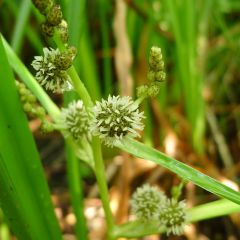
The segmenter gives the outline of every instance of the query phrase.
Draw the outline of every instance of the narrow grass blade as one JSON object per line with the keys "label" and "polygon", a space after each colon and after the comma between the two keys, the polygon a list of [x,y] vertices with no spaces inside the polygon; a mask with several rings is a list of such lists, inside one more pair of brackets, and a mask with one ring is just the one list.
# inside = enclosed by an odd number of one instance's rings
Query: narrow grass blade
{"label": "narrow grass blade", "polygon": [[72,205],[75,216],[76,217],[75,232],[78,240],[85,239],[87,239],[87,233],[86,222],[84,214],[84,207],[83,190],[82,181],[81,177],[79,159],[77,158],[70,145],[66,144],[66,148],[67,166],[68,181],[70,190],[71,198]]}
{"label": "narrow grass blade", "polygon": [[[25,32],[26,36],[33,47],[37,53],[41,53],[43,48],[43,44],[41,40],[41,39],[37,33],[37,29],[34,29],[33,25],[27,24],[25,26]],[[6,1],[6,3],[8,7],[10,12],[17,18],[18,12],[18,7],[17,2],[9,0],[10,1]]]}
{"label": "narrow grass blade", "polygon": [[1,39],[0,40],[0,80],[0,133],[0,185],[1,189],[0,194],[0,201],[8,221],[17,235],[19,239],[25,240],[32,239],[40,240],[46,239],[61,240],[61,232],[54,213],[47,184],[36,147],[32,136],[29,130],[27,120],[20,103],[15,84],[15,81],[8,62]]}
{"label": "narrow grass blade", "polygon": [[23,0],[21,3],[16,20],[11,42],[11,45],[14,50],[14,51],[18,53],[21,47],[24,34],[26,27],[27,21],[29,17],[31,8],[31,1],[29,0]]}
{"label": "narrow grass blade", "polygon": [[190,181],[202,188],[214,194],[227,199],[235,203],[240,204],[240,193],[235,191],[232,189],[212,178],[200,172],[189,166],[166,155],[135,140],[127,138],[123,142],[118,144],[118,147],[125,151],[126,151],[140,158],[152,161],[166,168],[175,173],[185,180]]}

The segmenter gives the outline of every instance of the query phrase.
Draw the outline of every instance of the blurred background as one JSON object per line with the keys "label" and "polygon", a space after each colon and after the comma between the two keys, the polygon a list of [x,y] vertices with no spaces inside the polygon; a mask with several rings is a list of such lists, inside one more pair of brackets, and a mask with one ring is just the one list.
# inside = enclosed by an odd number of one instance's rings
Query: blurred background
{"label": "blurred background", "polygon": [[[146,100],[142,106],[146,116],[144,133],[141,140],[148,145],[158,149],[175,158],[236,189],[240,183],[240,86],[239,82],[240,78],[240,0],[234,0],[62,0],[57,2],[61,5],[64,16],[68,23],[70,43],[78,48],[78,54],[74,64],[94,100],[105,98],[110,94],[135,96],[137,87],[147,82],[148,60],[149,51],[152,46],[159,46],[162,50],[167,78],[162,84],[158,98]],[[114,149],[103,148],[112,209],[117,223],[122,223],[130,219],[129,200],[135,189],[145,183],[158,186],[170,196],[172,187],[180,183],[180,179],[169,171],[149,162],[138,159]],[[34,56],[42,54],[42,47],[54,45],[52,41],[43,37],[40,26],[43,18],[34,7],[30,0],[0,0],[0,30],[14,50],[30,70],[34,73],[30,65]],[[40,123],[38,119],[29,118],[29,125],[35,137],[50,187],[57,215],[66,239],[75,239],[73,228],[75,221],[71,206],[67,181],[63,139],[59,133],[43,134],[40,130]],[[230,216],[218,218],[188,225],[184,235],[179,237],[150,236],[141,239],[150,240],[164,239],[235,240],[240,239],[240,216],[236,214]],[[82,185],[84,196],[85,211],[89,232],[89,238],[94,240],[103,239],[105,230],[103,209],[102,210],[94,175],[90,168],[81,162]],[[215,196],[189,183],[185,187],[181,198],[186,200],[189,207],[216,200]],[[58,105],[63,107],[63,96],[55,94],[50,96]],[[0,213],[0,232],[5,231],[6,226]]]}

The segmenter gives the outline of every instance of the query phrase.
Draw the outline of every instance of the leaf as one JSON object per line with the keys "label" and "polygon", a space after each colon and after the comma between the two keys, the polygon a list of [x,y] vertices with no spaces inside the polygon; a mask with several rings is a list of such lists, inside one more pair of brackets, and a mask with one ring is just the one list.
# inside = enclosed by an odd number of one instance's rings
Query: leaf
{"label": "leaf", "polygon": [[29,130],[27,120],[20,103],[12,71],[11,71],[3,45],[1,37],[0,40],[0,128],[0,192],[0,202],[7,220],[14,232],[20,240],[27,240],[31,239],[38,240],[46,239],[57,240],[61,239],[61,232],[53,209],[47,184],[41,163],[33,138]]}
{"label": "leaf", "polygon": [[156,150],[130,138],[126,138],[126,139],[117,145],[121,149],[130,153],[140,158],[152,161],[166,168],[175,173],[182,178],[188,181],[190,181],[202,188],[214,194],[238,204],[240,204],[240,193],[232,189],[212,178],[200,172],[189,166],[166,155]]}

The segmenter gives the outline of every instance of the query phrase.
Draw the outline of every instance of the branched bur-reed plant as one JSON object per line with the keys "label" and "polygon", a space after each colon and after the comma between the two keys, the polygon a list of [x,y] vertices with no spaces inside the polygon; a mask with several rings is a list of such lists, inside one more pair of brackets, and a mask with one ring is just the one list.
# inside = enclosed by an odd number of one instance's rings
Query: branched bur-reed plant
{"label": "branched bur-reed plant", "polygon": [[[91,97],[78,75],[73,65],[76,54],[76,47],[68,45],[68,28],[63,16],[60,6],[55,4],[53,0],[33,0],[34,4],[45,18],[42,29],[44,35],[53,39],[56,46],[42,48],[42,56],[36,56],[31,64],[36,72],[34,78],[30,73],[5,40],[1,37],[0,52],[1,56],[0,65],[0,74],[1,80],[0,87],[1,105],[0,109],[1,143],[0,147],[1,187],[1,204],[7,220],[17,238],[24,240],[34,239],[55,240],[61,239],[60,229],[54,215],[47,186],[36,150],[28,131],[26,118],[22,115],[22,110],[40,119],[44,131],[59,130],[64,136],[69,147],[73,153],[72,160],[76,156],[87,163],[95,172],[104,211],[107,228],[106,239],[111,239],[140,237],[156,233],[162,233],[180,235],[184,232],[184,228],[188,223],[232,213],[240,210],[240,194],[208,176],[133,139],[139,139],[144,128],[143,119],[145,118],[144,113],[139,109],[142,102],[149,97],[156,97],[159,93],[160,85],[165,79],[164,63],[160,47],[155,46],[151,48],[149,60],[148,84],[138,87],[136,101],[128,96],[112,96],[93,102]],[[147,185],[138,188],[131,198],[131,212],[135,219],[122,225],[116,225],[110,208],[107,184],[101,149],[102,143],[108,147],[116,147],[133,155],[156,163],[175,173],[182,179],[182,183],[174,188],[175,190],[170,198],[155,187]],[[187,180],[224,199],[187,209],[185,201],[180,199],[182,188]],[[78,95],[78,99],[72,101],[66,107],[59,109],[46,94],[45,90],[60,94],[70,90],[75,91]],[[88,238],[81,207],[77,201],[73,201],[73,207],[77,220],[76,233],[78,240]],[[70,181],[78,181],[77,171],[72,168]],[[12,116],[17,115],[21,124],[20,128],[15,127]],[[23,82],[15,82],[9,64]],[[50,115],[52,121],[46,120],[46,112]],[[22,109],[14,109],[22,101]],[[22,144],[29,137],[29,146]],[[31,148],[34,155],[29,156]],[[26,134],[22,139],[21,134]],[[34,157],[34,161],[28,159]],[[20,156],[23,161],[19,162]],[[74,193],[71,198],[75,199]],[[12,142],[16,143],[11,146]]]}

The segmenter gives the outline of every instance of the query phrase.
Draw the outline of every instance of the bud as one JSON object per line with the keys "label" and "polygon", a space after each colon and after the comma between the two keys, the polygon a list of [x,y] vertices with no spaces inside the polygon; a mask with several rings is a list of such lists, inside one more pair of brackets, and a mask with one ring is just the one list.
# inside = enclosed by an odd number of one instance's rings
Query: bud
{"label": "bud", "polygon": [[41,26],[43,34],[48,37],[52,37],[54,33],[54,27],[50,25],[46,22],[41,25]]}
{"label": "bud", "polygon": [[74,47],[70,47],[65,50],[65,51],[61,53],[56,57],[55,62],[54,62],[58,69],[59,68],[61,70],[66,70],[70,67],[71,67],[73,60],[76,54],[76,48]]}
{"label": "bud", "polygon": [[149,89],[148,85],[142,85],[138,87],[137,90],[137,97],[141,97],[147,95],[148,93],[148,87]]}
{"label": "bud", "polygon": [[68,26],[66,21],[64,20],[62,20],[60,24],[57,26],[56,27],[57,30],[60,35],[60,37],[63,43],[67,43],[69,35],[68,34]]}
{"label": "bud", "polygon": [[150,51],[149,62],[150,68],[154,71],[162,70],[162,69],[164,65],[163,61],[162,60],[162,56],[161,49],[157,47],[153,46],[155,47],[152,47]]}
{"label": "bud", "polygon": [[160,88],[159,84],[155,83],[152,83],[148,89],[148,96],[153,97],[155,97],[159,94]]}
{"label": "bud", "polygon": [[53,5],[53,1],[51,0],[32,0],[32,1],[35,6],[40,12],[41,14],[45,15],[50,7]]}
{"label": "bud", "polygon": [[155,77],[154,81],[161,82],[163,82],[164,81],[166,77],[166,73],[163,71],[159,71],[155,73]]}
{"label": "bud", "polygon": [[151,82],[155,81],[155,71],[151,70],[149,70],[147,74],[147,79],[150,83]]}
{"label": "bud", "polygon": [[55,26],[59,25],[61,23],[63,16],[60,5],[55,5],[50,9],[49,10],[46,16],[46,20],[48,24],[48,25]]}
{"label": "bud", "polygon": [[31,112],[32,110],[33,109],[31,104],[27,102],[23,105],[23,108],[26,113],[27,112]]}

